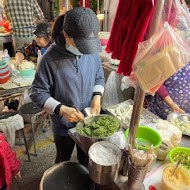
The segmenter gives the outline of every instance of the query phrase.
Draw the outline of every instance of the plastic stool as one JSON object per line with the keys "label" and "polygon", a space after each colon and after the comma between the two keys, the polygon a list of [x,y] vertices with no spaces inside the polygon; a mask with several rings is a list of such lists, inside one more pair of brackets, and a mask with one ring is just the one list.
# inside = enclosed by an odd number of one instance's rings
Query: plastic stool
{"label": "plastic stool", "polygon": [[31,124],[32,130],[32,136],[34,144],[34,152],[35,156],[37,156],[36,143],[35,137],[34,126],[35,121],[37,121],[37,125],[39,125],[39,121],[38,116],[43,113],[43,110],[35,105],[33,102],[29,102],[31,103],[24,104],[23,107],[22,105],[19,111],[19,114],[23,117],[24,121],[30,124]]}

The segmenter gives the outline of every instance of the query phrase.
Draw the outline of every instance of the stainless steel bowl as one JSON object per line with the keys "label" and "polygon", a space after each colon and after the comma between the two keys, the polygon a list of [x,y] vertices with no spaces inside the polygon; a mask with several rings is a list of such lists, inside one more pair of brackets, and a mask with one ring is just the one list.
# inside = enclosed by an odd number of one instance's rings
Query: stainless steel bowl
{"label": "stainless steel bowl", "polygon": [[171,122],[173,120],[177,118],[182,121],[186,122],[190,122],[190,114],[186,113],[185,114],[174,112],[173,112],[169,114],[167,118],[167,120]]}
{"label": "stainless steel bowl", "polygon": [[[86,136],[82,134],[78,131],[78,128],[83,128],[83,122],[79,121],[81,122],[78,122],[76,126],[76,130],[79,136],[81,145],[82,146],[84,150],[88,151],[91,145],[95,143],[96,142],[105,140],[103,141],[109,141],[110,137],[112,137],[114,134],[111,135],[106,137],[92,137]],[[86,117],[84,122],[86,123],[90,123],[98,119],[99,117],[106,116],[106,114],[99,114],[101,115],[91,116]],[[120,122],[116,117],[108,115],[111,117],[112,117],[118,121],[120,125]],[[120,130],[121,126],[121,124],[119,128],[118,132]]]}
{"label": "stainless steel bowl", "polygon": [[[92,180],[96,183],[102,185],[107,185],[112,183],[117,179],[118,175],[119,168],[121,159],[121,150],[115,144],[105,141],[100,141],[102,142],[97,142],[92,145],[89,150],[89,162],[88,166],[89,170],[89,174]],[[116,158],[114,164],[110,165],[102,165],[98,163],[96,163],[96,160],[94,156],[93,151],[98,149],[99,147],[100,149],[100,145],[108,150],[111,149],[115,152]]]}
{"label": "stainless steel bowl", "polygon": [[[167,119],[171,124],[174,119],[180,119],[178,120],[182,121],[186,123],[190,123],[190,114],[188,113],[183,114],[181,113],[174,112],[170,113],[167,117]],[[190,134],[186,133],[182,131],[184,135],[186,135],[190,136]]]}

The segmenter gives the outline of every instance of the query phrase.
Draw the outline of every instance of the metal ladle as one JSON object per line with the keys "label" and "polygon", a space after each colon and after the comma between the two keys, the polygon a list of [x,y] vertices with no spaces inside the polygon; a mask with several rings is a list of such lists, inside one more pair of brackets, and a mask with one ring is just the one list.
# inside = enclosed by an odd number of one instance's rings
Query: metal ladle
{"label": "metal ladle", "polygon": [[172,177],[174,174],[176,170],[180,164],[182,159],[179,159],[179,160],[172,173],[170,177]]}

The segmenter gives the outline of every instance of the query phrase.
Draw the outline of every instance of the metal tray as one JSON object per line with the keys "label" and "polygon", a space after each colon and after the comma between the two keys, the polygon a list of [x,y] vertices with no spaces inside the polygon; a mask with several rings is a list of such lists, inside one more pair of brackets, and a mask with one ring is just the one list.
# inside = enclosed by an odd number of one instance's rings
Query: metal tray
{"label": "metal tray", "polygon": [[[185,122],[190,123],[190,114],[188,113],[183,114],[181,113],[174,112],[170,113],[167,117],[167,119],[169,122],[173,122],[171,121],[177,118],[181,121]],[[190,134],[188,133],[186,133],[182,131],[183,135],[190,136]]]}
{"label": "metal tray", "polygon": [[[159,117],[147,110],[148,109],[143,108],[142,111],[140,122],[140,125],[143,126],[150,126],[151,128],[155,128],[154,126],[157,119],[161,119]],[[110,114],[114,116],[120,120],[122,128],[125,129],[127,129],[129,127],[130,123],[130,117],[128,121],[123,122],[115,115],[111,112],[111,109],[115,108],[113,107],[121,106],[125,108],[125,107],[129,105],[133,105],[134,101],[130,99],[128,100],[127,100],[121,103],[111,106],[107,108],[106,108],[105,112]]]}

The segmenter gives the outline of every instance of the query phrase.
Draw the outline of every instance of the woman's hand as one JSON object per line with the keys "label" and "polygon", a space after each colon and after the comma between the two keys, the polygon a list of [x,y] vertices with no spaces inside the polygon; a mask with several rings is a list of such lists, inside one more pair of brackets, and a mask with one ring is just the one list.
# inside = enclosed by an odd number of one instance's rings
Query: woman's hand
{"label": "woman's hand", "polygon": [[21,175],[20,170],[14,177],[17,179],[21,179]]}
{"label": "woman's hand", "polygon": [[96,114],[96,115],[100,114],[101,108],[101,96],[99,95],[95,95],[93,98],[92,103],[91,101],[91,105],[92,111],[91,109],[91,114]]}
{"label": "woman's hand", "polygon": [[17,54],[16,52],[15,59],[15,65],[16,67],[23,62],[24,58],[24,55],[22,53],[18,52]]}
{"label": "woman's hand", "polygon": [[172,111],[175,112],[183,113],[184,115],[185,111],[180,108],[176,103],[173,103],[171,106]]}
{"label": "woman's hand", "polygon": [[62,105],[60,109],[59,114],[64,116],[69,122],[77,122],[81,120],[84,120],[84,116],[81,112],[76,110],[75,108],[69,107]]}
{"label": "woman's hand", "polygon": [[185,111],[180,108],[171,98],[170,96],[166,96],[164,99],[165,102],[169,105],[173,112],[185,113]]}

